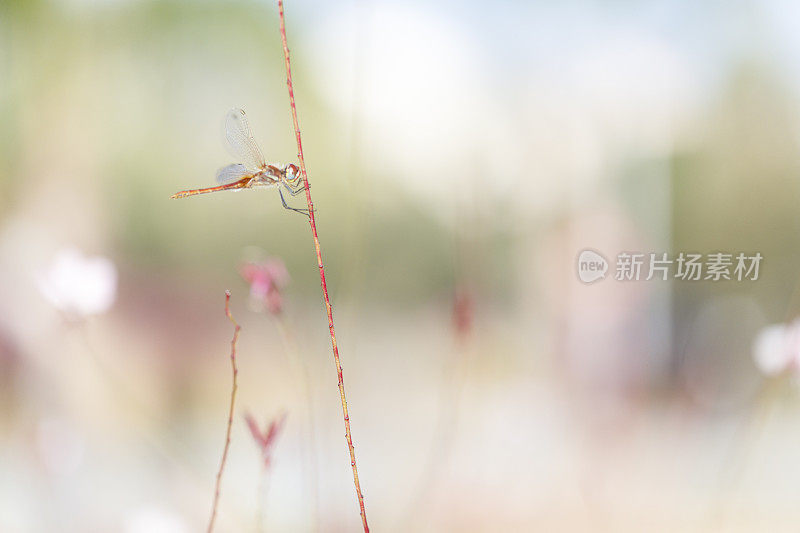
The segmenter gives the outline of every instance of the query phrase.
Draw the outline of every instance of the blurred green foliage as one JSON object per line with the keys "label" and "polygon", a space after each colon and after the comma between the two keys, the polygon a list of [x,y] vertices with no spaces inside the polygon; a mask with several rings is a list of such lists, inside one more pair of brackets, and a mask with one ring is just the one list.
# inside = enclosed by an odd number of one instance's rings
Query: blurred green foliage
{"label": "blurred green foliage", "polygon": [[[73,186],[93,197],[107,222],[101,232],[123,265],[177,280],[238,280],[237,269],[243,247],[255,244],[286,261],[298,292],[317,297],[318,276],[308,226],[300,216],[282,210],[276,191],[227,193],[178,201],[168,199],[175,190],[212,185],[215,169],[230,162],[217,127],[225,110],[236,105],[251,111],[252,128],[268,159],[289,161],[295,152],[275,10],[268,3],[156,1],[113,4],[88,11],[77,5],[24,2],[5,5],[1,26],[4,41],[3,78],[8,81],[0,88],[0,215],[25,206],[26,185],[39,180],[40,158],[46,158],[58,175],[55,186]],[[321,240],[333,289],[346,277],[349,291],[377,300],[404,303],[420,302],[454,284],[454,226],[435,209],[437,199],[421,199],[393,184],[391,166],[367,168],[351,160],[343,131],[350,121],[336,115],[319,97],[325,87],[312,84],[302,54],[293,55],[297,98],[315,202],[319,212]],[[512,297],[508,274],[513,258],[511,240],[485,239],[494,259],[473,283],[500,300]],[[482,231],[489,236],[505,232],[489,219]]]}
{"label": "blurred green foliage", "polygon": [[720,283],[706,282],[677,284],[676,314],[683,315],[713,296],[723,294],[744,294],[755,300],[771,321],[781,321],[800,310],[793,298],[800,285],[800,257],[796,252],[800,236],[800,219],[797,215],[800,202],[800,153],[797,149],[798,133],[796,129],[797,105],[778,75],[754,64],[745,63],[726,82],[721,99],[708,110],[702,137],[695,145],[677,152],[673,160],[673,246],[675,250],[708,253],[719,251],[733,253],[744,252],[749,255],[760,252],[763,257],[758,281],[742,283]]}

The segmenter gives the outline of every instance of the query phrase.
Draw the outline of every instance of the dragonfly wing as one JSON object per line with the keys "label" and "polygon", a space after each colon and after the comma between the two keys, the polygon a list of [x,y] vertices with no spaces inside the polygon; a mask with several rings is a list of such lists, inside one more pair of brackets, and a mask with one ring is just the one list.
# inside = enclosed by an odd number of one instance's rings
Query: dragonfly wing
{"label": "dragonfly wing", "polygon": [[252,175],[252,172],[247,169],[243,164],[231,164],[218,170],[216,174],[216,180],[218,184],[223,185],[235,182],[245,177]]}
{"label": "dragonfly wing", "polygon": [[235,155],[239,157],[246,167],[252,170],[256,170],[264,168],[266,164],[264,159],[252,135],[245,113],[242,109],[234,108],[228,112],[225,118],[225,132],[226,138]]}

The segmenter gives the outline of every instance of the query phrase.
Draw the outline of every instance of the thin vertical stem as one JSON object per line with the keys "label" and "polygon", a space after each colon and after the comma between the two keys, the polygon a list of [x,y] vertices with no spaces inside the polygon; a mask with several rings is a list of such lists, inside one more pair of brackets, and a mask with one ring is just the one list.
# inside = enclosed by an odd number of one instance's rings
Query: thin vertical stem
{"label": "thin vertical stem", "polygon": [[343,380],[343,374],[335,334],[331,306],[326,281],[325,273],[315,219],[315,213],[308,180],[302,145],[301,137],[294,96],[289,51],[287,42],[283,4],[283,0],[278,0],[280,23],[280,31],[283,48],[287,78],[287,84],[291,110],[298,151],[297,155],[300,166],[301,174],[305,188],[309,217],[309,222],[313,236],[316,251],[322,291],[327,314],[333,354],[337,373],[339,390],[346,434],[345,435],[349,451],[354,482],[357,495],[364,532],[369,532],[363,496],[360,485],[351,433],[350,422]]}
{"label": "thin vertical stem", "polygon": [[225,443],[219,469],[216,476],[215,490],[211,516],[207,530],[207,533],[212,533],[216,518],[220,493],[222,475],[226,462],[231,439],[231,432],[236,395],[238,387],[237,381],[238,371],[236,360],[236,346],[239,334],[241,328],[234,319],[229,309],[230,291],[226,291],[225,311],[226,315],[235,327],[233,337],[231,343],[231,351],[230,356],[232,371],[232,388],[230,400]]}
{"label": "thin vertical stem", "polygon": [[312,500],[313,516],[313,531],[319,531],[319,468],[317,456],[317,449],[315,433],[316,429],[314,413],[314,403],[308,370],[301,359],[295,338],[283,314],[279,313],[275,316],[275,323],[280,333],[284,346],[284,350],[304,395],[303,401],[306,407],[305,418],[308,441],[307,449],[309,464],[307,465],[310,470],[307,474],[311,479],[310,488]]}

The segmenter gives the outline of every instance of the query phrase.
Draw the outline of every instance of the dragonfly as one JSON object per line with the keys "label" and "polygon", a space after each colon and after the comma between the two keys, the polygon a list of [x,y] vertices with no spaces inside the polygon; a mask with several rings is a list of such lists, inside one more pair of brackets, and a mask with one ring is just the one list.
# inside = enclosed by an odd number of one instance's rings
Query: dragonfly
{"label": "dragonfly", "polygon": [[284,208],[309,216],[308,210],[295,208],[288,205],[283,194],[284,190],[294,197],[306,190],[298,166],[292,163],[281,165],[267,164],[251,132],[245,112],[241,109],[235,107],[226,114],[224,124],[226,138],[233,152],[241,162],[223,167],[216,172],[217,186],[179,191],[170,198],[183,198],[196,195],[221,191],[250,189],[255,188],[277,188]]}

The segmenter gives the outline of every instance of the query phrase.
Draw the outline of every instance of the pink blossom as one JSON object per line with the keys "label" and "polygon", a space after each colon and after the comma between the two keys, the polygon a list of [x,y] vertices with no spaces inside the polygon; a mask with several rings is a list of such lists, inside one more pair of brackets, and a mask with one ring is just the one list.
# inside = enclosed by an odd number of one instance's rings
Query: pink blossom
{"label": "pink blossom", "polygon": [[268,468],[271,464],[272,454],[276,439],[282,428],[287,414],[284,413],[269,423],[265,431],[261,430],[254,418],[251,414],[246,413],[245,418],[247,425],[256,444],[260,450],[264,468]]}
{"label": "pink blossom", "polygon": [[37,281],[40,292],[52,305],[61,311],[80,318],[107,311],[115,301],[117,286],[117,271],[114,263],[104,257],[86,257],[78,250],[70,247],[60,250],[47,270],[40,274]]}
{"label": "pink blossom", "polygon": [[755,364],[761,372],[768,376],[775,376],[791,370],[796,373],[800,373],[800,319],[788,324],[775,324],[763,328],[756,337],[753,344],[753,355]]}
{"label": "pink blossom", "polygon": [[261,310],[265,309],[274,314],[279,314],[282,310],[283,301],[282,289],[288,284],[290,277],[282,260],[274,258],[268,258],[262,261],[244,263],[240,269],[241,276],[250,284],[250,297],[251,305],[256,309]]}
{"label": "pink blossom", "polygon": [[474,301],[469,291],[462,288],[456,291],[454,299],[452,313],[453,325],[455,330],[459,337],[465,337],[472,331],[474,320]]}

